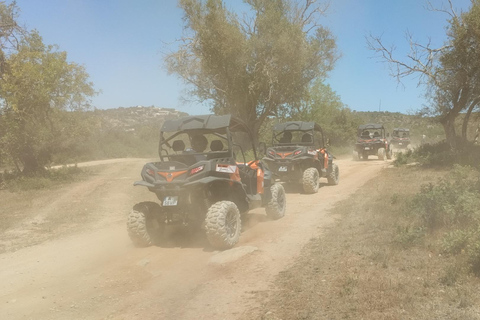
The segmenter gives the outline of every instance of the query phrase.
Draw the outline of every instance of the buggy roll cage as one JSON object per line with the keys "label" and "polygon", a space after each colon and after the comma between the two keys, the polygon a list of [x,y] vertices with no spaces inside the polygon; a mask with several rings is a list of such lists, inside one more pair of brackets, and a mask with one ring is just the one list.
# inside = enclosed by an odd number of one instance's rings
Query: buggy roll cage
{"label": "buggy roll cage", "polygon": [[[248,126],[241,120],[230,115],[223,115],[219,116],[215,115],[200,115],[196,116],[190,116],[184,117],[174,120],[165,121],[160,130],[160,137],[158,153],[161,161],[164,161],[164,155],[162,155],[162,150],[167,151],[161,147],[166,144],[171,149],[170,141],[182,133],[191,134],[212,134],[227,141],[228,149],[227,151],[211,151],[207,153],[228,153],[228,157],[233,157],[233,146],[236,145],[233,141],[232,133],[239,132],[247,133],[252,144],[251,144],[255,160],[258,160],[256,149],[253,141],[253,136]],[[174,133],[166,139],[164,133]],[[196,154],[204,154],[203,152]],[[167,157],[169,156],[167,152]]]}
{"label": "buggy roll cage", "polygon": [[383,125],[381,124],[366,124],[364,125],[360,125],[357,130],[357,137],[361,137],[363,132],[366,130],[379,130],[384,134],[381,134],[381,138],[384,138],[386,134],[385,133],[385,129]]}
{"label": "buggy roll cage", "polygon": [[[314,132],[320,132],[321,136],[321,145],[323,149],[325,146],[324,136],[322,128],[317,123],[313,122],[293,121],[289,122],[281,123],[274,125],[273,129],[272,142],[272,146],[279,146],[283,145],[283,146],[296,144],[299,145],[308,145],[315,144],[315,137]],[[299,142],[293,143],[279,143],[277,137],[282,133],[286,131],[299,131],[307,133],[311,133],[312,137],[312,142],[306,143]]]}

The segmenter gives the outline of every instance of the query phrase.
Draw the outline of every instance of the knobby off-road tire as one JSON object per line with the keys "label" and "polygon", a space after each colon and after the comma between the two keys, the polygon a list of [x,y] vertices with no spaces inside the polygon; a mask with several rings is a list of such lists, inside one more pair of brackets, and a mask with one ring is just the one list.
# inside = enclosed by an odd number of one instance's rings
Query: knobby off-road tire
{"label": "knobby off-road tire", "polygon": [[266,214],[269,219],[276,220],[281,218],[285,215],[286,207],[286,197],[284,188],[280,183],[276,183],[271,186],[271,191],[272,197],[268,203],[266,210]]}
{"label": "knobby off-road tire", "polygon": [[310,194],[317,193],[319,188],[319,173],[317,169],[315,168],[309,168],[304,171],[303,176],[303,180],[302,180],[304,192]]}
{"label": "knobby off-road tire", "polygon": [[385,153],[385,148],[379,148],[377,153],[378,155],[378,159],[381,160],[385,160],[386,152]]}
{"label": "knobby off-road tire", "polygon": [[330,185],[338,185],[339,181],[339,169],[337,164],[336,163],[332,163],[332,171],[328,174],[327,178],[329,186]]}
{"label": "knobby off-road tire", "polygon": [[160,205],[154,202],[142,202],[135,205],[130,213],[129,213],[127,221],[127,228],[130,238],[136,247],[144,247],[156,244],[159,240],[163,232],[163,222],[156,218],[160,218],[161,210]]}
{"label": "knobby off-road tire", "polygon": [[241,222],[239,210],[236,204],[230,201],[220,201],[215,203],[208,209],[205,222],[206,235],[209,242],[213,247],[220,249],[228,249],[233,247],[239,240],[241,229]]}

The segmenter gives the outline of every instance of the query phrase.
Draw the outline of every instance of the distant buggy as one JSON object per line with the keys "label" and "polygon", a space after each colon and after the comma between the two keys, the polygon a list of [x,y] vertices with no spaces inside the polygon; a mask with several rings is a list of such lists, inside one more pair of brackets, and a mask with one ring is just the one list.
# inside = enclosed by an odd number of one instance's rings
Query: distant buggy
{"label": "distant buggy", "polygon": [[319,178],[325,177],[330,185],[337,185],[339,182],[339,169],[336,163],[333,163],[334,157],[326,148],[322,129],[319,125],[313,122],[292,121],[275,125],[273,129],[272,143],[273,147],[267,149],[265,160],[273,174],[282,181],[302,185],[303,189],[305,193],[316,193],[319,188]]}
{"label": "distant buggy", "polygon": [[410,130],[406,128],[395,128],[392,133],[392,137],[390,142],[392,146],[396,149],[408,149],[411,143],[410,138]]}
{"label": "distant buggy", "polygon": [[381,124],[366,124],[364,125],[360,125],[357,130],[357,140],[354,147],[353,156],[354,160],[364,159],[362,160],[367,160],[369,155],[378,156],[378,159],[383,160],[392,158],[392,151],[391,146],[387,139],[387,135],[384,126]]}
{"label": "distant buggy", "polygon": [[130,238],[137,246],[147,246],[155,243],[160,239],[165,228],[171,225],[178,225],[195,229],[204,229],[208,240],[214,248],[227,249],[233,247],[239,240],[241,229],[241,216],[253,208],[265,207],[267,216],[272,219],[278,219],[284,216],[286,207],[286,199],[284,190],[281,184],[275,183],[270,172],[258,158],[251,133],[245,123],[229,115],[220,116],[210,115],[184,117],[177,120],[166,121],[161,128],[159,150],[160,161],[145,164],[141,173],[142,180],[133,184],[146,187],[158,197],[159,202],[142,202],[135,205],[128,216],[127,227]]}

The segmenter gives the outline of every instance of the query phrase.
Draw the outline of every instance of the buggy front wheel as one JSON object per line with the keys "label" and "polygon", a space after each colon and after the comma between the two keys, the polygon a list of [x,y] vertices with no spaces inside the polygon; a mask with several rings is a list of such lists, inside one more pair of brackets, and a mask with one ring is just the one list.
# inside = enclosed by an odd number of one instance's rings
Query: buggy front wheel
{"label": "buggy front wheel", "polygon": [[286,198],[285,191],[282,185],[278,183],[274,183],[270,188],[271,192],[271,198],[266,208],[266,214],[270,219],[275,220],[282,218],[285,214],[286,208]]}
{"label": "buggy front wheel", "polygon": [[303,174],[303,180],[302,178],[303,188],[305,193],[312,194],[318,192],[319,186],[319,173],[317,169],[312,167],[305,170]]}
{"label": "buggy front wheel", "polygon": [[336,163],[332,163],[332,171],[328,174],[327,178],[329,186],[330,185],[338,185],[339,181],[339,169],[337,164]]}

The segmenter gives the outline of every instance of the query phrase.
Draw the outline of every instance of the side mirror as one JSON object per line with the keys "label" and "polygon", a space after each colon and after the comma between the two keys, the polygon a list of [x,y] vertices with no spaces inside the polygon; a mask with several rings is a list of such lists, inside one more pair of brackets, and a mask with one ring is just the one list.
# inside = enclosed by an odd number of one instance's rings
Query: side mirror
{"label": "side mirror", "polygon": [[257,150],[258,148],[258,154],[259,158],[264,157],[266,154],[266,150],[267,148],[266,143],[262,142],[259,142],[258,146]]}

